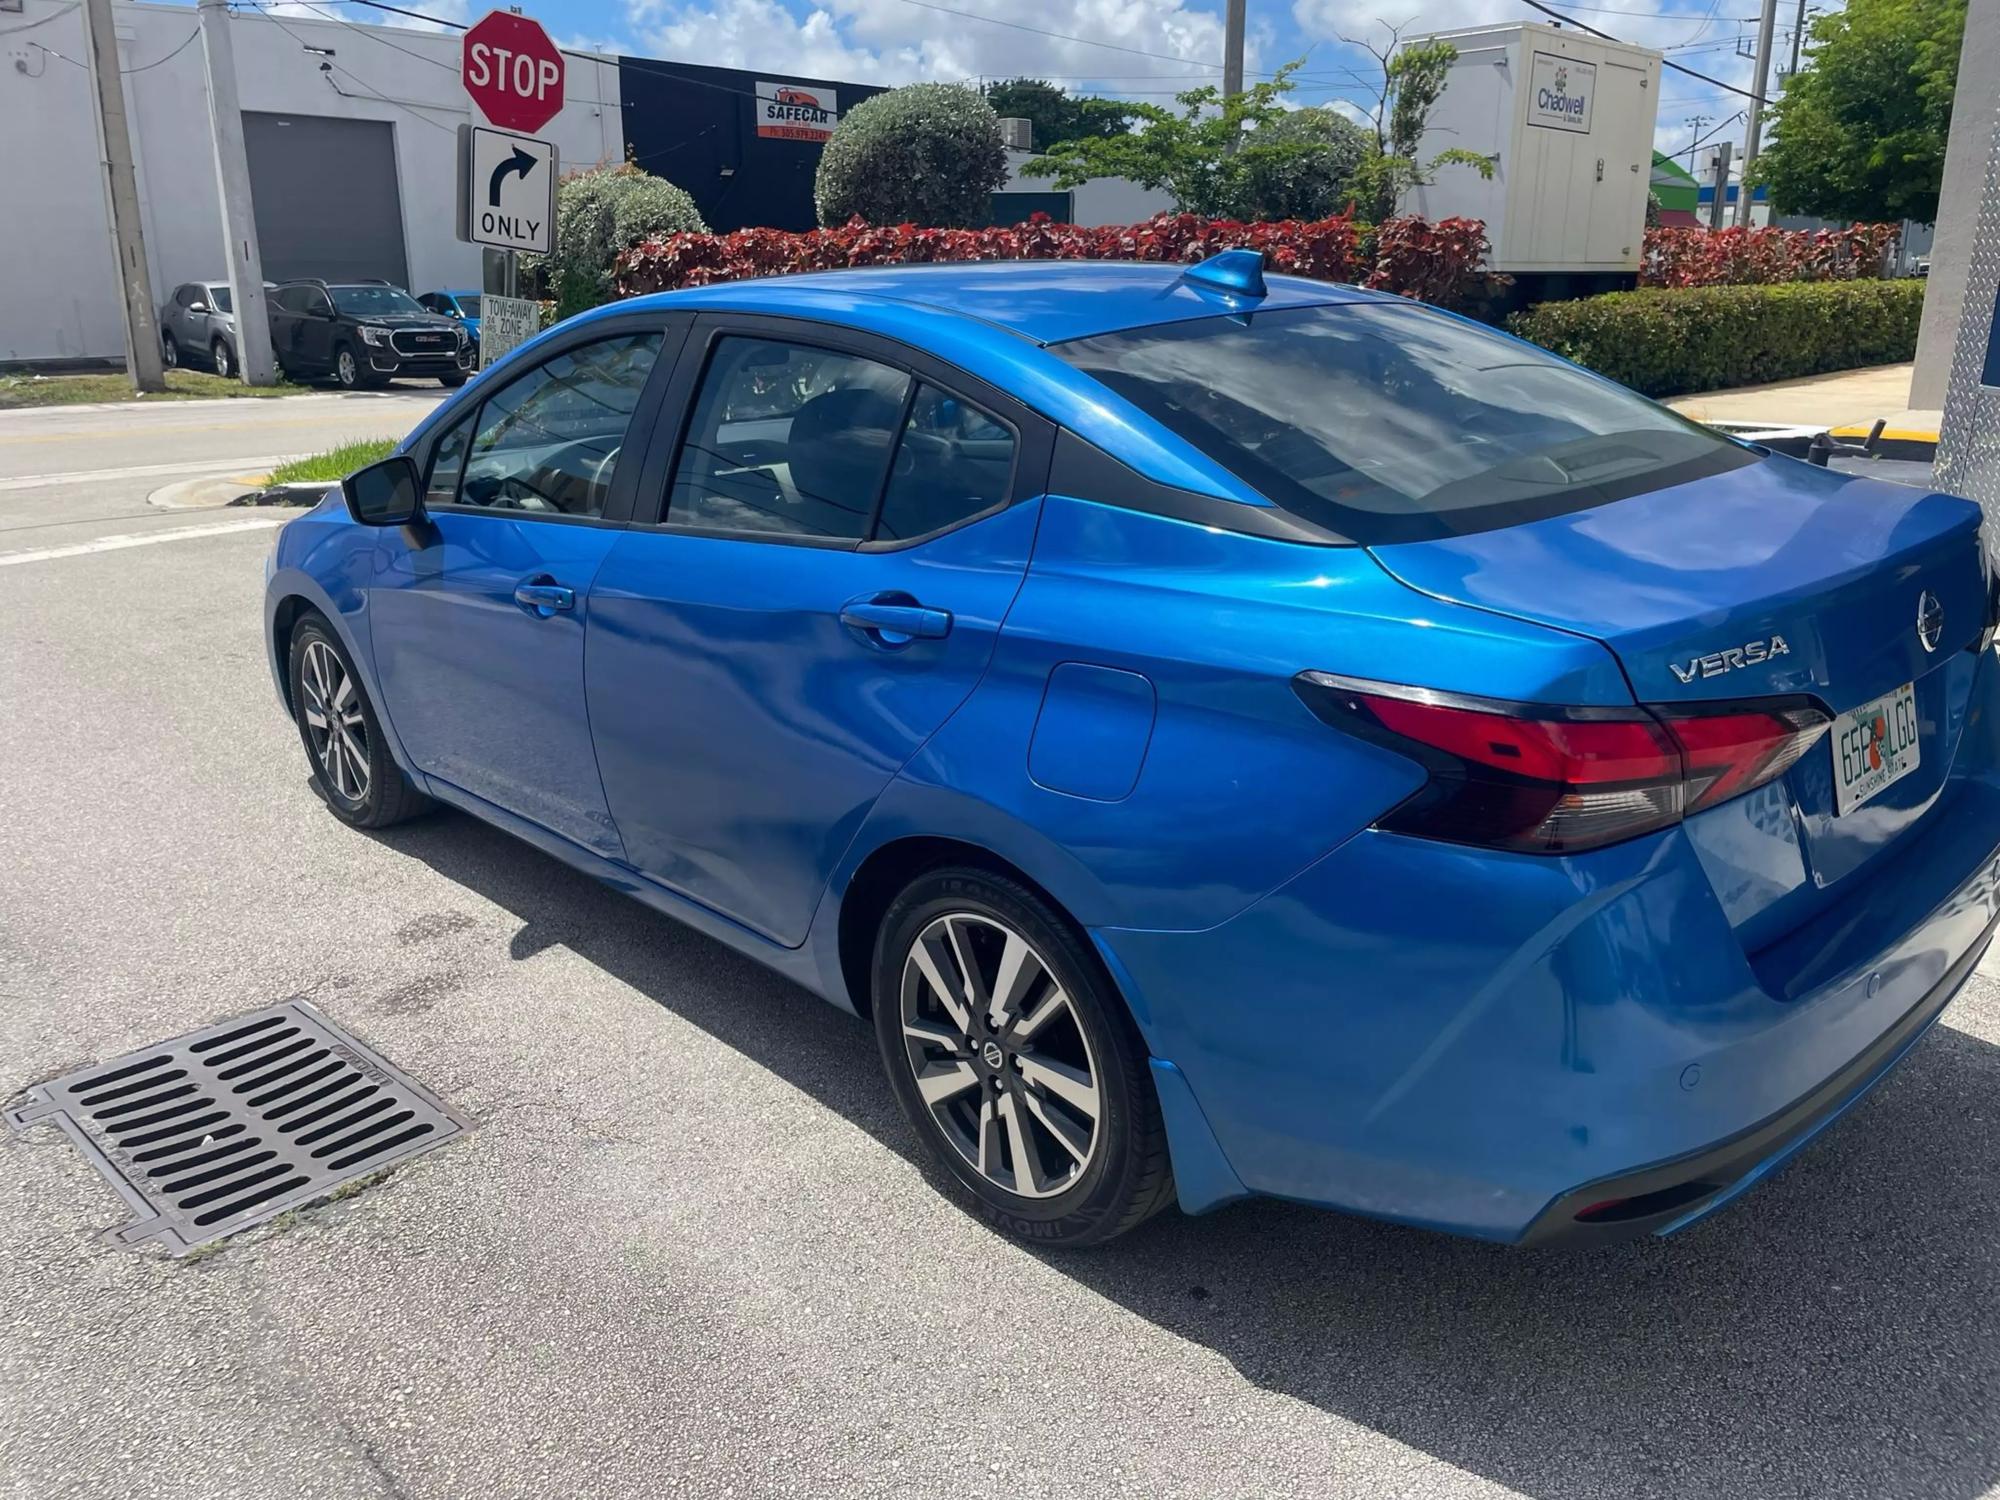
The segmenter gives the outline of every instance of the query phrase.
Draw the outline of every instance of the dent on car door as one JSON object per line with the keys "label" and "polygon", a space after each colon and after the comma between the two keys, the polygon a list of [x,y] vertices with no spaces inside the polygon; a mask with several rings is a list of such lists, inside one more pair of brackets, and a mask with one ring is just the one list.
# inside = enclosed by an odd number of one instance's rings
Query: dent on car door
{"label": "dent on car door", "polygon": [[1038,506],[1012,503],[1044,489],[1052,430],[1038,417],[892,346],[752,324],[702,328],[690,345],[668,409],[688,411],[680,446],[649,463],[640,505],[651,495],[660,523],[634,527],[614,547],[592,588],[587,695],[599,769],[630,862],[650,876],[788,946],[802,940],[831,869],[887,783],[976,686],[1026,569]]}
{"label": "dent on car door", "polygon": [[377,675],[398,735],[417,770],[610,858],[621,853],[595,765],[584,701],[584,644],[591,582],[629,512],[634,463],[643,457],[664,334],[656,326],[607,334],[562,348],[473,403],[429,444],[424,523],[385,533],[370,594]]}

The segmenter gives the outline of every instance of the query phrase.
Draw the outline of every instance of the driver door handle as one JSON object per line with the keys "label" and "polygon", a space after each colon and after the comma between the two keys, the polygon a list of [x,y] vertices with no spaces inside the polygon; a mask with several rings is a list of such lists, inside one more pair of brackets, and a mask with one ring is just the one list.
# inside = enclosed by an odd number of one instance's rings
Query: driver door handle
{"label": "driver door handle", "polygon": [[550,618],[555,612],[574,610],[575,594],[573,589],[549,581],[535,580],[521,583],[514,590],[515,602],[541,618]]}

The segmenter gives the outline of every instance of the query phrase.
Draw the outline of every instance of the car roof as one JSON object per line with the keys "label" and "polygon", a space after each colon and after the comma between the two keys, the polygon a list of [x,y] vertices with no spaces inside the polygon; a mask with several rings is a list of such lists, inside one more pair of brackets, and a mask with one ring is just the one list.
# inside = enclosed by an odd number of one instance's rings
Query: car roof
{"label": "car roof", "polygon": [[1266,277],[1267,296],[1253,303],[1186,282],[1184,264],[1089,261],[990,261],[869,267],[736,281],[657,295],[659,301],[675,306],[807,315],[814,306],[825,310],[828,298],[882,300],[978,320],[1043,345],[1135,327],[1256,310],[1391,299],[1352,286],[1279,275]]}

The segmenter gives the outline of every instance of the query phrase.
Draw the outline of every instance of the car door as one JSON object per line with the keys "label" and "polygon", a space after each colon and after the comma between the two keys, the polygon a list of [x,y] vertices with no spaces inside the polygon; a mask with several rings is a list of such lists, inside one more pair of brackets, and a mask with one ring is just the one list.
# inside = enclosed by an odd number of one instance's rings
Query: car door
{"label": "car door", "polygon": [[677,414],[678,441],[655,443],[632,528],[617,540],[591,588],[587,696],[600,773],[630,862],[644,873],[788,946],[801,942],[832,867],[888,781],[975,687],[1027,567],[1038,504],[1045,485],[1054,429],[1013,400],[899,344],[789,320],[711,317],[697,320],[664,409]]}
{"label": "car door", "polygon": [[316,287],[302,288],[302,315],[296,322],[296,336],[303,363],[313,370],[330,370],[333,366],[337,309],[326,290]]}
{"label": "car door", "polygon": [[304,373],[308,366],[301,337],[302,333],[304,297],[309,288],[287,285],[271,293],[267,299],[273,347],[283,369],[290,373]]}
{"label": "car door", "polygon": [[196,288],[190,284],[183,284],[175,288],[167,307],[167,332],[183,351],[195,346],[189,311],[191,305],[196,299]]}
{"label": "car door", "polygon": [[683,331],[658,315],[594,323],[464,409],[424,444],[425,520],[384,536],[369,591],[375,664],[392,723],[417,770],[610,858],[621,852],[596,769],[584,702],[584,645],[591,581],[622,527],[671,355],[662,346]]}

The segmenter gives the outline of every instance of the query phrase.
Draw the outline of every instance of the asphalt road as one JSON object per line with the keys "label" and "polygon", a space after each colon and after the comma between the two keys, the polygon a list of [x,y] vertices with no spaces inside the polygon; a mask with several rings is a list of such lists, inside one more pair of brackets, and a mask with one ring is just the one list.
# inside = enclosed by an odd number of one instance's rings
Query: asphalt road
{"label": "asphalt road", "polygon": [[[462,815],[444,815],[375,837],[345,830],[319,806],[263,665],[258,606],[267,528],[23,559],[24,552],[129,531],[149,480],[125,478],[0,491],[0,1093],[297,994],[304,995],[476,1119],[476,1129],[361,1193],[187,1262],[103,1248],[93,1236],[124,1217],[117,1201],[55,1129],[0,1134],[0,1494],[43,1497],[976,1496],[1982,1496],[2000,1487],[2000,989],[1981,975],[1897,1076],[1773,1183],[1682,1237],[1583,1254],[1519,1254],[1272,1203],[1157,1221],[1100,1253],[1041,1256],[989,1235],[927,1187],[863,1026],[722,949]],[[152,422],[187,423],[189,407],[115,415],[86,451],[135,468]],[[208,409],[246,453],[295,447],[238,407]],[[26,474],[9,445],[36,429],[0,425],[0,462]],[[214,514],[153,520],[170,532],[216,524]]]}

